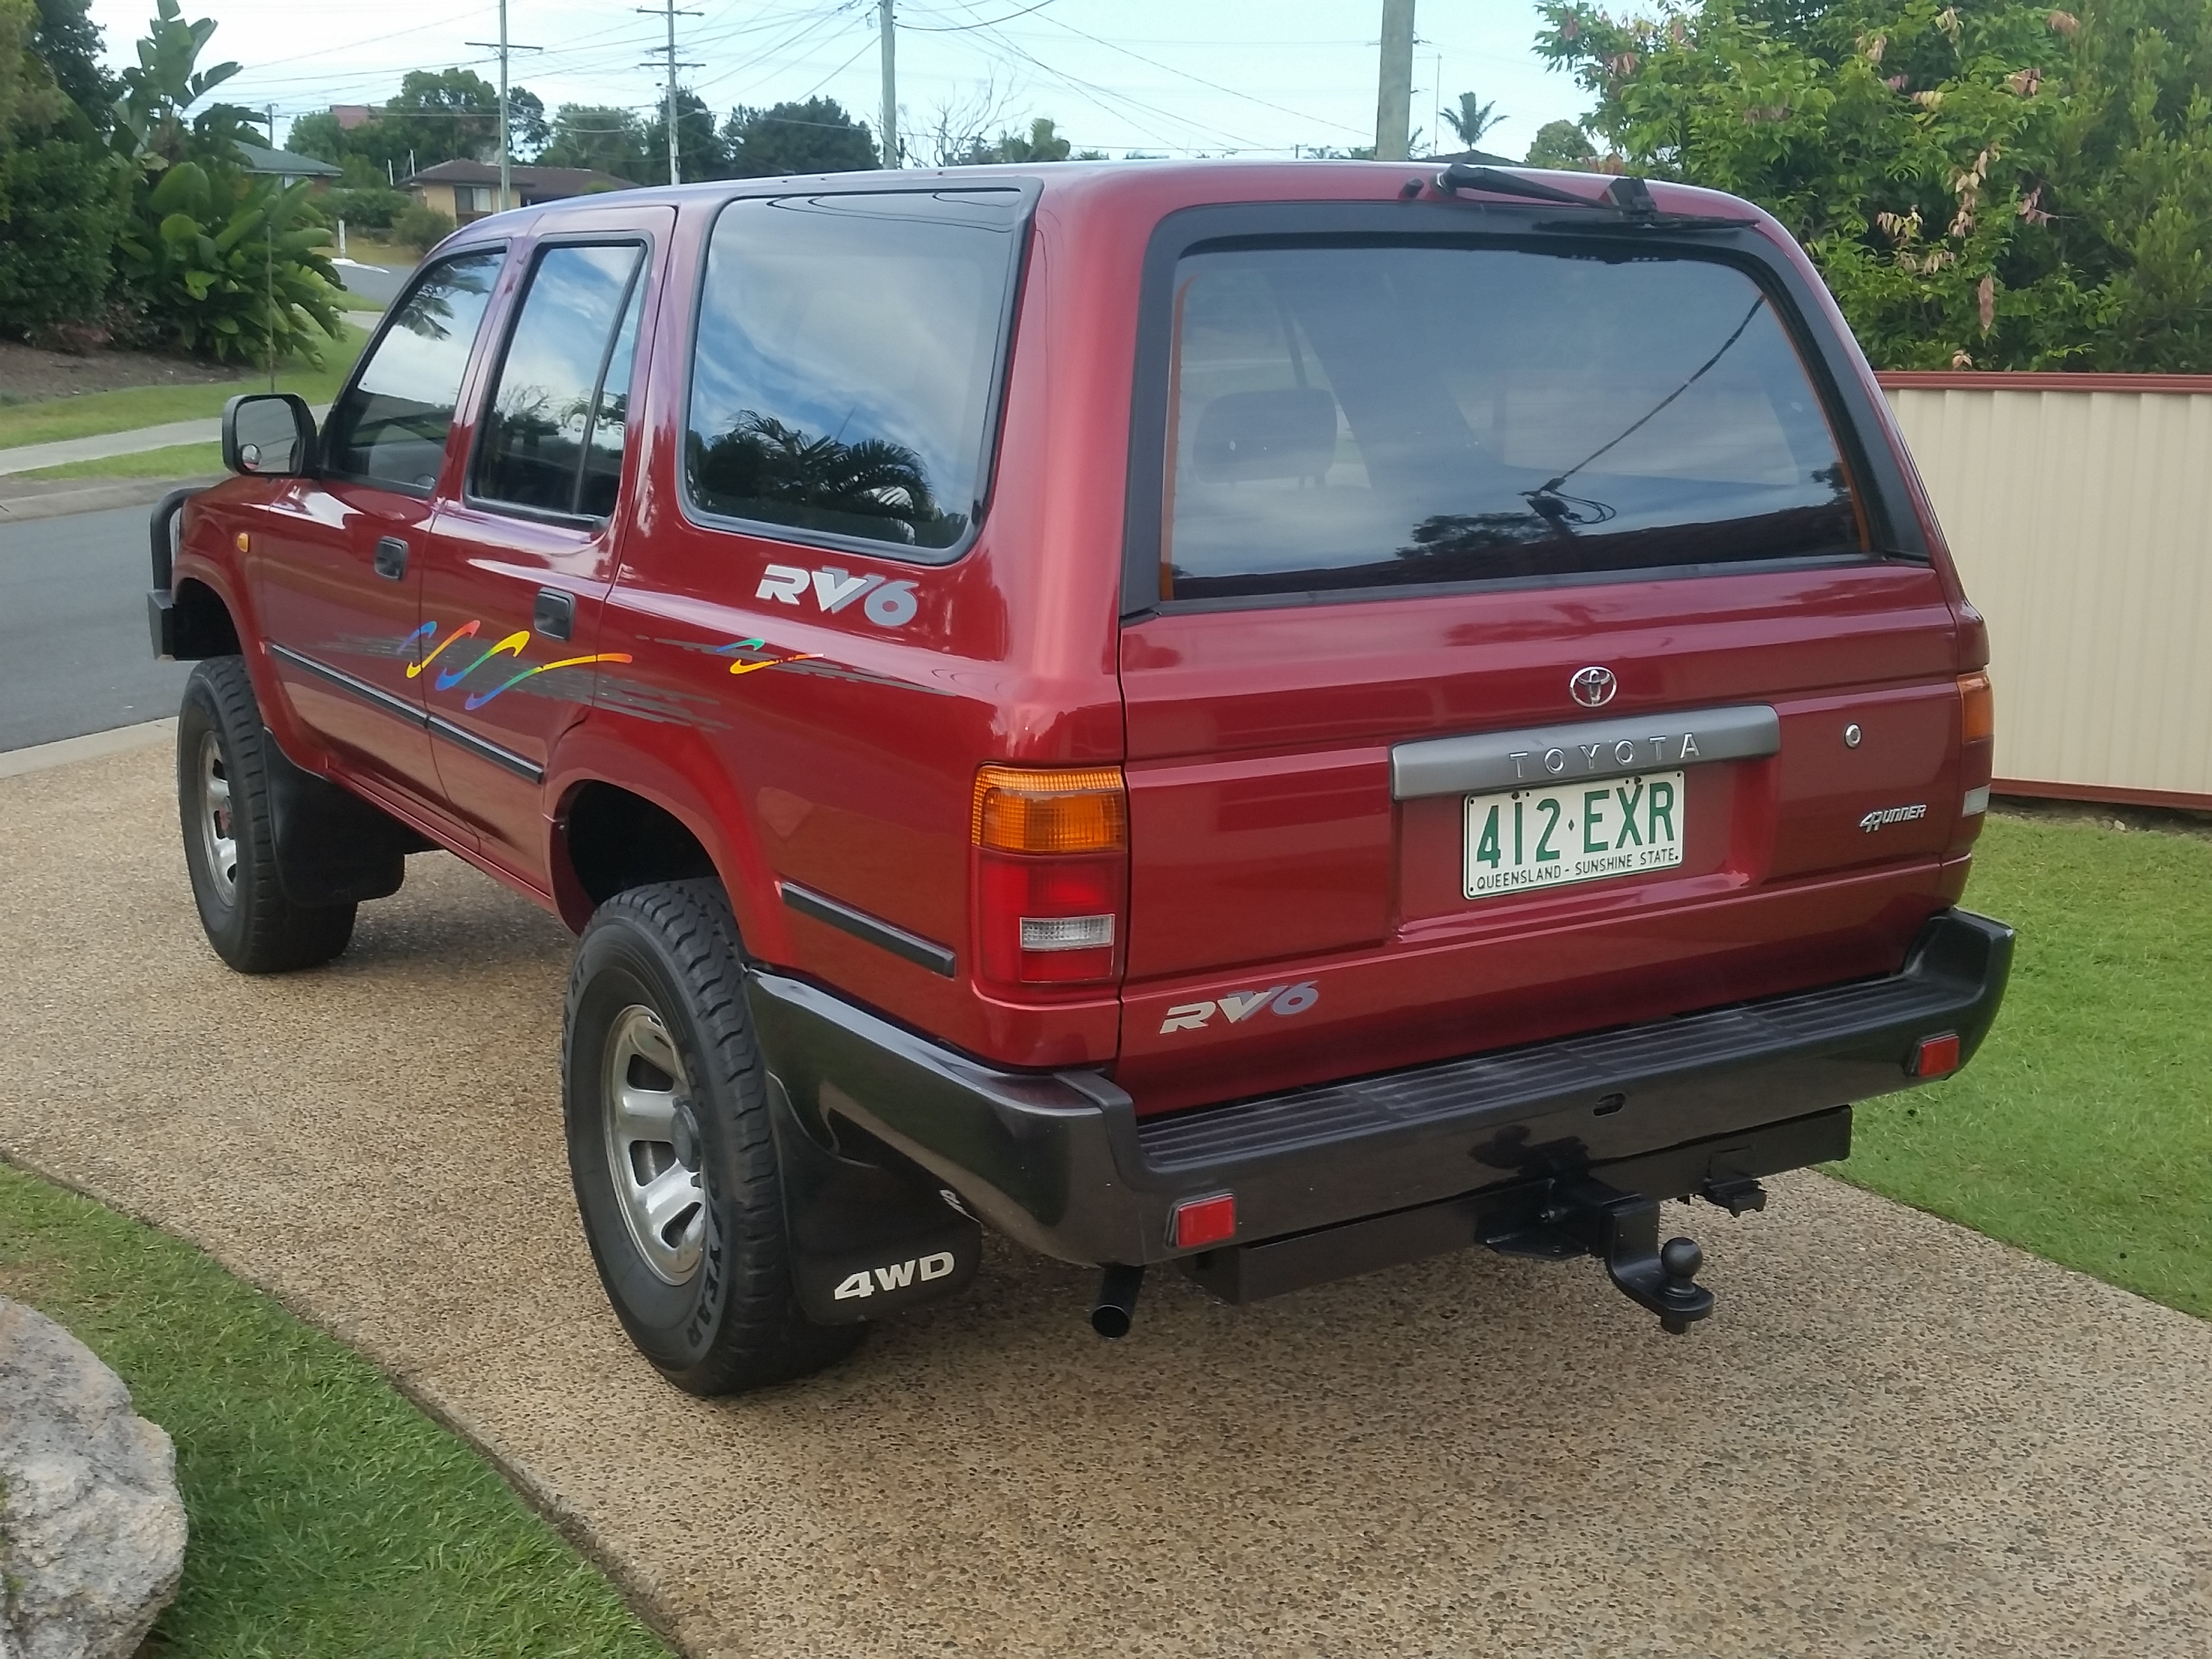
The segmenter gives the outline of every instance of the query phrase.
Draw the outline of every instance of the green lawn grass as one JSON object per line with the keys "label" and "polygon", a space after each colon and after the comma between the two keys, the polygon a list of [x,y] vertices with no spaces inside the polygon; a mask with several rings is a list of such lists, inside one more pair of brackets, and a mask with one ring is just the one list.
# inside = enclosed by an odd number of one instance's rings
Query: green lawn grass
{"label": "green lawn grass", "polygon": [[139,1412],[172,1435],[191,1533],[183,1582],[148,1651],[161,1659],[348,1659],[353,1656],[665,1656],[665,1648],[628,1612],[603,1576],[575,1553],[465,1444],[419,1413],[368,1363],[299,1322],[185,1243],[0,1164],[0,1290],[60,1321],[124,1377]]}
{"label": "green lawn grass", "polygon": [[1994,817],[1981,841],[1966,905],[2013,924],[2021,933],[2008,993],[1995,1028],[1978,1056],[1956,1080],[1859,1106],[1852,1157],[1835,1174],[2200,1316],[2212,1316],[2212,839],[2082,823]]}
{"label": "green lawn grass", "polygon": [[[266,386],[266,377],[252,375],[233,383],[138,387],[0,407],[0,449],[31,445],[218,416],[229,396]],[[346,320],[340,339],[324,342],[322,367],[279,369],[278,390],[296,392],[317,407],[333,399],[367,339],[367,331]]]}
{"label": "green lawn grass", "polygon": [[216,442],[169,447],[50,467],[9,476],[32,480],[124,478],[187,478],[222,472],[220,444]]}

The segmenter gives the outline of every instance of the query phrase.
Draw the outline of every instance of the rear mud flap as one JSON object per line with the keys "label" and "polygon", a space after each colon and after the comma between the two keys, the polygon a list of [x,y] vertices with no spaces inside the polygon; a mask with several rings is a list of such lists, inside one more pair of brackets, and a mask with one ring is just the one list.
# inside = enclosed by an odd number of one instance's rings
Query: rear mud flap
{"label": "rear mud flap", "polygon": [[817,1325],[843,1324],[887,1318],[957,1293],[973,1280],[981,1260],[981,1227],[936,1181],[885,1146],[844,1124],[831,1139],[826,1124],[820,1137],[802,1125],[781,1083],[770,1076],[769,1094],[783,1193],[787,1241],[796,1289],[805,1316]]}

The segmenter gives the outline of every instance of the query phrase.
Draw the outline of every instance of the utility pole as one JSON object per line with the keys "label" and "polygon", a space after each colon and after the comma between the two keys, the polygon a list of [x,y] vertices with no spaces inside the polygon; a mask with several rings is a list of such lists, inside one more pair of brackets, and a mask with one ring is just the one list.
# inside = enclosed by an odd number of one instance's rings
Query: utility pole
{"label": "utility pole", "polygon": [[507,0],[499,0],[499,39],[497,42],[469,41],[465,44],[483,48],[496,48],[499,62],[498,149],[500,174],[498,210],[503,211],[514,204],[511,185],[511,149],[509,103],[509,55],[512,51],[537,52],[542,47],[511,45],[508,40]]}
{"label": "utility pole", "polygon": [[894,0],[879,0],[879,26],[882,91],[881,127],[882,163],[885,168],[895,169],[901,166],[896,125],[896,58]]}
{"label": "utility pole", "polygon": [[697,11],[677,8],[673,0],[665,0],[661,7],[635,7],[641,15],[664,14],[666,22],[666,42],[665,50],[666,116],[670,180],[671,185],[681,184],[680,146],[678,137],[678,72],[679,69],[702,66],[696,62],[678,62],[676,57],[676,18],[679,15],[698,15]]}
{"label": "utility pole", "polygon": [[[275,228],[272,221],[263,227],[264,247],[265,358],[270,393],[276,391],[276,377],[274,362],[276,314],[273,295],[273,240]],[[272,103],[267,106],[267,124],[270,149],[277,149],[275,136],[275,110]],[[280,193],[283,187],[281,176],[276,189]]]}
{"label": "utility pole", "polygon": [[1375,153],[1377,161],[1405,161],[1408,155],[1413,40],[1414,0],[1383,0]]}

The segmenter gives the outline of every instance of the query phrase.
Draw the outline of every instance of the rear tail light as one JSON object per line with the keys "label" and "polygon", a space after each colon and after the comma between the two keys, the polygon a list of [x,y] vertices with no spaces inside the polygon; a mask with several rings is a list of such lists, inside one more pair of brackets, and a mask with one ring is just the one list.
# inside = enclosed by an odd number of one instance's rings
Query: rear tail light
{"label": "rear tail light", "polygon": [[1073,985],[1109,982],[1120,977],[1127,884],[1127,815],[1125,787],[1119,769],[1050,770],[993,766],[981,769],[976,779],[970,827],[975,857],[974,887],[978,962],[984,977],[1007,985]]}
{"label": "rear tail light", "polygon": [[1961,1063],[1960,1038],[1957,1033],[1946,1033],[1923,1038],[1916,1047],[1911,1068],[1911,1075],[1923,1079],[1946,1076],[1958,1071]]}
{"label": "rear tail light", "polygon": [[1994,697],[1990,679],[1985,670],[1959,676],[1958,684],[1961,702],[1961,739],[1966,743],[1991,739],[1994,732]]}

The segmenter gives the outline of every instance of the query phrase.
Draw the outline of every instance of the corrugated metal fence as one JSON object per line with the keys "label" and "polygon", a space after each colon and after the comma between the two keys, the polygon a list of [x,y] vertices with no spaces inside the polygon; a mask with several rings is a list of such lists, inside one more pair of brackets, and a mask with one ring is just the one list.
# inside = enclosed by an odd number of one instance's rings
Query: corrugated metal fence
{"label": "corrugated metal fence", "polygon": [[1997,699],[1996,787],[2012,793],[2212,808],[2212,376],[1892,373],[1880,377],[1929,491],[1970,596],[1990,621]]}

